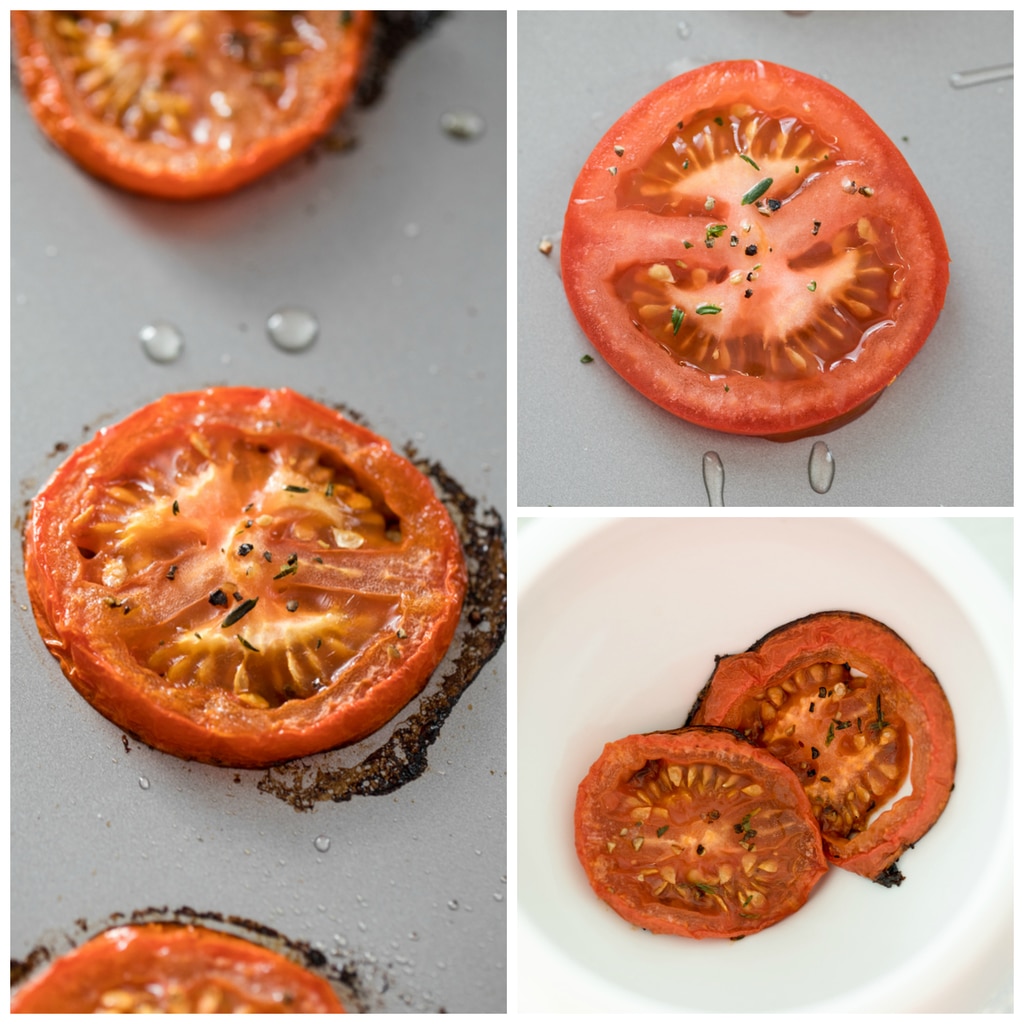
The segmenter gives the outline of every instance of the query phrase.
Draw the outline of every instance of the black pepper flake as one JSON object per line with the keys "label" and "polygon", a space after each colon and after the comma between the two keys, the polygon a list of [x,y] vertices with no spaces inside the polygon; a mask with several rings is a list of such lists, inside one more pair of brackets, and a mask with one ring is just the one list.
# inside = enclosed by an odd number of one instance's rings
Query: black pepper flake
{"label": "black pepper flake", "polygon": [[172,511],[175,516],[179,515],[180,509],[179,504],[177,500],[174,500],[172,507]]}
{"label": "black pepper flake", "polygon": [[806,771],[807,777],[811,778],[815,777],[816,773],[816,769],[812,768]]}
{"label": "black pepper flake", "polygon": [[821,777],[820,775],[820,781],[826,783],[830,783],[831,781],[830,777],[822,775]]}
{"label": "black pepper flake", "polygon": [[287,611],[291,612],[295,612],[298,608],[298,600],[293,599],[286,602],[286,607]]}
{"label": "black pepper flake", "polygon": [[771,211],[774,212],[780,209],[782,204],[779,200],[772,198],[766,199],[766,204]]}
{"label": "black pepper flake", "polygon": [[748,298],[752,297],[753,293],[751,289],[747,289],[744,293],[744,298]]}
{"label": "black pepper flake", "polygon": [[749,256],[757,255],[758,250],[756,244],[749,244],[745,249],[745,254]]}
{"label": "black pepper flake", "polygon": [[172,564],[165,575],[168,580],[174,580],[176,575],[177,569],[177,565],[173,565]]}
{"label": "black pepper flake", "polygon": [[295,565],[297,562],[297,553],[292,553],[286,561],[288,565]]}
{"label": "black pepper flake", "polygon": [[818,698],[825,698],[828,692],[825,686],[821,686],[823,687],[819,687],[818,694]]}
{"label": "black pepper flake", "polygon": [[699,857],[705,853],[705,847],[699,843],[696,848],[696,852]]}
{"label": "black pepper flake", "polygon": [[244,543],[239,546],[238,551],[238,556],[244,557],[248,555],[253,549],[253,545],[250,543]]}
{"label": "black pepper flake", "polygon": [[818,233],[821,225],[821,221],[815,220],[813,223],[812,231],[812,235],[816,236]]}
{"label": "black pepper flake", "polygon": [[266,561],[270,562],[273,560],[272,555],[270,551],[264,551],[262,556]]}
{"label": "black pepper flake", "polygon": [[221,606],[226,607],[228,604],[228,597],[222,590],[218,589],[209,595],[209,604],[216,606]]}
{"label": "black pepper flake", "polygon": [[809,707],[809,713],[813,713],[815,709],[815,702],[811,700]]}
{"label": "black pepper flake", "polygon": [[818,748],[811,746],[811,758],[816,759],[820,756],[820,752]]}

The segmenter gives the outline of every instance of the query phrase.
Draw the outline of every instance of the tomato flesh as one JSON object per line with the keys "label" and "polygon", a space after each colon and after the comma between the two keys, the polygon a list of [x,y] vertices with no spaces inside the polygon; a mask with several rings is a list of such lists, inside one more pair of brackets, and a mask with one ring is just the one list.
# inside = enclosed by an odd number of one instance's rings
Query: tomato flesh
{"label": "tomato flesh", "polygon": [[575,817],[577,854],[596,893],[627,921],[652,931],[696,937],[734,937],[755,932],[775,923],[802,906],[826,868],[820,840],[806,797],[794,777],[771,757],[725,730],[691,728],[669,733],[631,736],[609,744],[579,787]]}
{"label": "tomato flesh", "polygon": [[952,788],[956,757],[954,725],[948,702],[933,674],[898,636],[879,622],[853,613],[833,612],[810,616],[774,631],[744,654],[722,657],[690,718],[691,723],[711,723],[735,729],[788,766],[808,794],[831,863],[876,879],[930,828],[943,809]]}
{"label": "tomato flesh", "polygon": [[353,90],[371,22],[367,12],[122,11],[118,12],[15,12],[13,27],[20,53],[19,70],[34,113],[44,130],[90,171],[125,187],[169,198],[195,198],[234,189],[287,159],[325,133]]}
{"label": "tomato flesh", "polygon": [[465,589],[465,569],[455,528],[425,477],[375,435],[293,392],[225,388],[168,397],[106,430],[70,457],[36,499],[26,536],[26,573],[39,628],[73,684],[103,713],[160,749],[217,763],[257,766],[359,739],[388,720],[421,689],[452,639]]}
{"label": "tomato flesh", "polygon": [[342,1013],[346,1012],[327,981],[279,954],[237,937],[198,926],[157,923],[112,928],[64,956],[14,994],[10,1010],[17,1013]]}
{"label": "tomato flesh", "polygon": [[679,416],[716,429],[781,438],[833,428],[877,398],[923,344],[939,313],[948,281],[948,254],[935,213],[899,151],[850,99],[808,75],[758,61],[709,65],[667,83],[640,102],[608,132],[579,176],[569,204],[561,245],[566,294],[583,329],[612,366],[644,394]]}

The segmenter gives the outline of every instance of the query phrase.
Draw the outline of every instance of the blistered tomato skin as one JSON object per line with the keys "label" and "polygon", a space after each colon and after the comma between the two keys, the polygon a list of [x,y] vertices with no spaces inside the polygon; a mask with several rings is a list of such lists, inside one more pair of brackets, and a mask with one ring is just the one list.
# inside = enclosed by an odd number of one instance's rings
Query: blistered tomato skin
{"label": "blistered tomato skin", "polygon": [[277,953],[237,937],[203,927],[168,923],[155,923],[111,928],[59,959],[13,994],[12,1013],[343,1013],[347,1012],[327,981]]}
{"label": "blistered tomato skin", "polygon": [[370,12],[313,12],[173,11],[81,12],[13,11],[12,31],[22,89],[38,125],[57,145],[89,172],[121,188],[165,199],[198,199],[227,193],[249,183],[308,148],[318,138],[325,135],[354,92],[374,21]]}
{"label": "blistered tomato skin", "polygon": [[832,86],[798,71],[758,60],[711,64],[673,79],[646,96],[609,130],[582,169],[568,203],[562,239],[562,271],[567,298],[584,332],[608,363],[637,390],[679,417],[712,429],[782,440],[831,430],[864,411],[904,369],[929,336],[942,307],[948,282],[948,253],[936,212],[899,150],[859,106]]}
{"label": "blistered tomato skin", "polygon": [[595,893],[626,921],[653,932],[698,938],[738,938],[774,925],[803,906],[827,868],[820,837],[807,798],[793,774],[764,751],[727,730],[703,727],[627,737],[608,744],[579,786],[575,812],[576,852]]}
{"label": "blistered tomato skin", "polygon": [[936,677],[901,637],[883,624],[858,613],[839,611],[813,614],[772,631],[744,653],[721,657],[690,715],[690,724],[712,724],[736,730],[786,764],[806,791],[820,828],[830,863],[875,880],[899,879],[892,866],[905,850],[919,841],[942,814],[953,788],[957,756],[954,720],[950,705]]}
{"label": "blistered tomato skin", "polygon": [[428,479],[379,437],[324,406],[287,389],[217,388],[164,397],[103,431],[68,457],[33,502],[25,536],[25,577],[40,633],[71,683],[103,715],[151,745],[178,756],[237,767],[261,767],[359,740],[387,722],[423,688],[455,634],[466,586],[466,569],[456,529]]}

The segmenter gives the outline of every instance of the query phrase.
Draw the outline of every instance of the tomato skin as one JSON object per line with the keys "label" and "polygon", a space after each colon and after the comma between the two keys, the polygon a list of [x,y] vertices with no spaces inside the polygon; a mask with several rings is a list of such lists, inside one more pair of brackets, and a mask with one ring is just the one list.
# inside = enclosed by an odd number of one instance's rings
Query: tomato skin
{"label": "tomato skin", "polygon": [[[726,61],[699,68],[657,87],[619,119],[598,144],[580,172],[569,199],[562,237],[562,275],[567,298],[581,328],[607,363],[632,386],[661,407],[690,422],[722,432],[787,440],[833,430],[865,411],[902,372],[927,339],[942,309],[949,278],[949,257],[938,216],[902,154],[859,106],[831,85],[801,72],[762,61]],[[641,328],[617,293],[614,280],[629,264],[660,261],[705,264],[713,276],[718,267],[752,269],[753,259],[742,262],[743,232],[737,249],[728,250],[728,237],[718,240],[713,260],[699,242],[708,221],[724,221],[735,232],[742,217],[767,224],[750,206],[715,207],[685,216],[655,216],[619,203],[617,185],[642,168],[672,128],[707,108],[723,109],[750,103],[767,110],[790,111],[835,144],[842,161],[850,162],[858,180],[872,183],[873,195],[854,200],[892,227],[900,254],[897,309],[893,322],[872,328],[861,350],[837,359],[828,371],[793,380],[736,372],[711,373],[679,361]],[[793,209],[801,211],[799,227],[783,221],[785,206],[777,215],[776,255],[795,255],[812,245],[811,218],[819,219],[823,241],[844,224],[841,188],[835,181],[827,194],[791,184]],[[744,307],[744,283],[735,287],[735,308],[745,315],[776,276],[767,261]],[[794,293],[782,293],[773,304],[764,300],[763,328],[766,335],[794,304]],[[685,249],[681,240],[698,225],[696,247]],[[703,318],[713,331],[732,313]],[[751,167],[751,185],[760,175]]]}
{"label": "tomato skin", "polygon": [[[652,932],[698,938],[734,938],[764,930],[802,907],[827,868],[817,828],[806,797],[795,778],[772,757],[728,729],[701,726],[660,733],[631,735],[607,744],[578,787],[574,819],[577,855],[596,894],[626,921]],[[694,799],[679,814],[669,795],[666,809],[656,796],[653,811],[633,828],[628,806],[623,810],[623,798],[654,764],[668,765],[669,789],[687,788],[687,772],[691,766],[711,766],[716,774],[714,793],[705,793],[700,775],[695,781]],[[749,906],[752,894],[729,892],[729,881],[747,880],[742,857],[769,858],[772,852],[756,850],[762,839],[744,831],[753,811],[764,838],[768,833],[762,821],[785,834],[784,850],[773,871],[767,903]],[[721,907],[721,912],[698,896],[695,905],[680,904],[672,894],[673,884],[652,895],[642,877],[653,872],[653,860],[673,866],[672,878],[683,886],[693,885]],[[748,797],[731,787],[739,774],[759,788]],[[700,877],[726,879],[721,884],[701,885],[688,876],[699,871]],[[707,836],[708,850],[692,842],[706,831]],[[681,855],[673,859],[670,852],[677,841]]]}
{"label": "tomato skin", "polygon": [[60,1013],[141,1012],[118,1005],[134,997],[160,1012],[346,1013],[328,982],[277,953],[243,939],[200,926],[154,923],[111,928],[54,962],[48,969],[13,993],[11,1013]]}
{"label": "tomato skin", "polygon": [[[91,112],[68,70],[60,33],[52,23],[52,12],[13,11],[12,32],[21,84],[35,120],[50,139],[92,175],[127,190],[167,200],[190,200],[208,198],[237,190],[302,152],[327,132],[354,92],[373,26],[372,12],[353,11],[343,31],[333,30],[325,53],[304,74],[302,108],[298,117],[268,122],[241,147],[226,154],[210,143],[177,150],[156,142],[131,140],[117,125],[109,124]],[[341,12],[321,12],[333,14],[336,25]]]}
{"label": "tomato skin", "polygon": [[913,741],[909,780],[913,790],[871,820],[867,828],[844,838],[824,834],[825,853],[832,864],[877,881],[904,851],[923,837],[943,812],[953,788],[957,756],[953,712],[937,678],[901,637],[885,625],[865,615],[843,611],[815,613],[773,630],[744,653],[721,657],[687,720],[692,724],[708,723],[737,730],[756,743],[759,727],[751,703],[771,685],[789,677],[798,667],[822,662],[847,663],[879,683],[882,696],[879,707],[887,717],[900,717]]}
{"label": "tomato skin", "polygon": [[[455,635],[467,582],[458,533],[427,479],[383,439],[294,391],[238,387],[169,395],[100,432],[68,458],[34,500],[24,538],[27,587],[40,634],[72,685],[103,715],[149,744],[180,757],[236,767],[261,767],[353,742],[376,730],[401,710],[425,685]],[[387,509],[400,530],[400,539],[391,543],[379,533],[352,552],[291,534],[287,506],[263,523],[244,510],[246,503],[291,501],[288,486],[261,487],[266,459],[278,459],[278,472],[291,473],[296,454],[310,451],[352,481],[363,505]],[[251,706],[259,685],[232,692],[230,680],[251,672],[256,683],[273,670],[287,678],[357,618],[363,604],[374,614],[353,650],[301,694],[285,690],[278,706]],[[93,552],[82,552],[83,537],[103,538],[104,517],[128,538],[107,565],[138,559],[141,565],[126,579],[98,577]],[[95,512],[139,479],[149,536],[148,546],[132,545],[129,513]],[[232,630],[217,625],[238,602],[215,608],[212,592],[223,587],[258,594],[252,608]],[[182,660],[183,677],[171,684],[174,668],[166,662],[168,644],[191,643],[192,634],[219,644],[208,657],[199,645]],[[212,476],[214,484],[190,505],[185,484]],[[245,651],[245,629],[263,629],[268,643]],[[181,546],[166,554],[159,547],[173,530],[183,531]],[[359,579],[332,598],[336,582],[329,572]],[[295,495],[297,505],[324,501],[320,493]],[[251,540],[253,550],[240,558],[236,544]],[[303,609],[283,607],[293,592]],[[207,462],[194,446],[215,448]],[[341,598],[352,615],[338,611]],[[216,465],[230,467],[218,479]],[[200,470],[188,471],[190,457]]]}

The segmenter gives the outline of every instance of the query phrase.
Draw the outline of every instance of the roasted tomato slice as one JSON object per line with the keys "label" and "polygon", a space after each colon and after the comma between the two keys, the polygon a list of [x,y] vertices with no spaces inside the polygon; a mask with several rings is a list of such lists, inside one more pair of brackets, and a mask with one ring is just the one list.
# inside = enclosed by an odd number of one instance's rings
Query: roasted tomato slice
{"label": "roasted tomato slice", "polygon": [[219,388],[165,397],[105,429],[63,463],[33,503],[26,532],[25,557],[28,588],[39,629],[72,684],[105,716],[161,750],[213,763],[252,768],[302,756],[362,738],[384,724],[421,690],[455,634],[466,584],[465,566],[456,530],[427,478],[382,439],[317,403],[288,390]]}
{"label": "roasted tomato slice", "polygon": [[565,293],[584,331],[609,364],[645,396],[686,420],[717,430],[782,439],[830,430],[865,409],[901,372],[924,343],[939,315],[948,283],[948,255],[940,225],[930,202],[900,152],[863,110],[837,89],[808,75],[760,60],[711,64],[665,83],[627,112],[602,139],[578,176],[565,217],[561,258]]}
{"label": "roasted tomato slice", "polygon": [[278,953],[238,937],[197,926],[157,923],[112,928],[55,961],[46,971],[20,988],[12,998],[11,1011],[17,1013],[340,1013],[346,1012],[328,982]]}
{"label": "roasted tomato slice", "polygon": [[369,38],[372,17],[368,12],[130,11],[85,12],[12,12],[12,25],[20,76],[32,113],[47,135],[88,171],[123,188],[164,198],[189,199],[224,193],[249,182],[302,151],[327,131],[353,92]]}
{"label": "roasted tomato slice", "polygon": [[608,744],[579,787],[575,812],[576,851],[595,892],[624,919],[649,931],[701,938],[743,936],[771,926],[803,906],[827,866],[811,808],[797,780],[774,758],[725,729],[688,728],[672,732],[630,736]]}
{"label": "roasted tomato slice", "polygon": [[720,658],[690,717],[690,722],[720,725],[737,730],[787,765],[805,788],[823,835],[828,860],[853,872],[888,883],[903,880],[892,868],[900,854],[919,840],[939,818],[953,788],[956,757],[954,721],[947,698],[933,673],[895,632],[871,618],[851,612],[827,612],[808,616],[773,631],[744,653]]}

